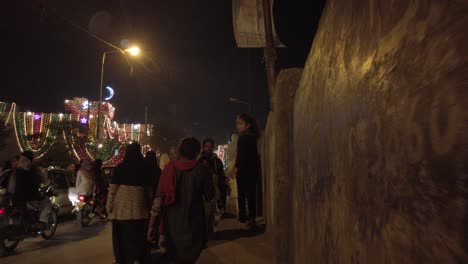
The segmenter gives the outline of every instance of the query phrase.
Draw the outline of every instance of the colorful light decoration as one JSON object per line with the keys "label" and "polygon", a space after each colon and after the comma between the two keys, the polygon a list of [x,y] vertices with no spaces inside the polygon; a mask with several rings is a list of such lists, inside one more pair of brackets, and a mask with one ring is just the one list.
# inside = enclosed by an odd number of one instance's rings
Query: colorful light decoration
{"label": "colorful light decoration", "polygon": [[[95,117],[97,110],[97,103],[91,102],[88,105],[88,110],[85,109],[87,100],[83,98],[73,98],[75,99],[65,101],[66,108],[72,112],[71,114],[53,113],[23,112],[16,112],[16,105],[12,102],[7,120],[12,114],[17,141],[21,151],[29,150],[34,153],[36,158],[42,157],[50,149],[60,130],[70,151],[76,159],[80,159],[89,158],[93,159],[100,158],[104,160],[104,164],[119,164],[123,159],[123,155],[128,141],[139,141],[143,138],[142,135],[151,135],[152,125],[134,124],[119,124],[112,120],[115,109],[108,103],[102,103],[104,123],[103,124],[104,138],[98,142],[90,131],[95,131],[98,121]],[[0,102],[0,116],[7,115],[6,111],[10,104]]]}
{"label": "colorful light decoration", "polygon": [[57,135],[61,123],[61,119],[58,114],[36,114],[32,115],[31,113],[19,113],[13,112],[13,118],[16,137],[21,151],[32,151],[36,158],[40,158],[49,150]]}
{"label": "colorful light decoration", "polygon": [[[99,102],[92,102],[88,101],[88,99],[80,97],[76,97],[71,100],[65,100],[65,108],[69,111],[74,114],[78,114],[82,116],[87,116],[90,114],[97,116],[98,112],[98,108]],[[115,108],[108,102],[101,102],[101,107],[100,112],[102,115],[106,115],[113,119],[115,112]]]}
{"label": "colorful light decoration", "polygon": [[223,162],[225,164],[227,164],[227,153],[228,145],[219,145],[217,150],[214,151],[218,156]]}
{"label": "colorful light decoration", "polygon": [[87,100],[83,102],[82,103],[82,109],[87,110],[89,107],[89,101]]}
{"label": "colorful light decoration", "polygon": [[4,102],[0,102],[0,120],[5,120],[5,123],[9,122],[7,121],[6,121],[8,114],[7,110],[8,108],[8,103]]}
{"label": "colorful light decoration", "polygon": [[0,112],[2,113],[6,112],[7,106],[8,108],[8,103],[4,102],[0,102]]}
{"label": "colorful light decoration", "polygon": [[122,124],[120,127],[121,133],[120,131],[120,136],[119,141],[123,142],[126,141],[133,141],[140,142],[140,139],[145,138],[147,137],[145,136],[150,136],[153,126],[151,125],[146,126],[145,124]]}
{"label": "colorful light decoration", "polygon": [[80,123],[83,124],[87,124],[88,123],[88,119],[86,117],[82,117],[80,120]]}

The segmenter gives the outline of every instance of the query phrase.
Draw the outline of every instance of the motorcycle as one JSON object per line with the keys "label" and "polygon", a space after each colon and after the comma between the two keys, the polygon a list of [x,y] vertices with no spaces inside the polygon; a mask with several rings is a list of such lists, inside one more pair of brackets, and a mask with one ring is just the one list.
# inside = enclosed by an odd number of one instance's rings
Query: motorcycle
{"label": "motorcycle", "polygon": [[108,216],[105,210],[105,205],[99,205],[95,202],[93,194],[83,194],[78,196],[76,204],[75,212],[76,212],[79,220],[82,227],[87,227],[90,223],[93,218],[98,218],[102,220],[106,220]]}
{"label": "motorcycle", "polygon": [[[28,209],[24,206],[19,208],[14,206],[12,198],[5,195],[5,191],[0,192],[0,256],[3,256],[13,251],[23,239],[34,238],[40,236],[47,240],[52,238],[56,231],[58,225],[56,212],[53,210],[48,210],[48,220],[46,225],[41,227],[38,226],[39,221],[40,211],[36,208]],[[45,199],[50,199],[50,197],[54,196],[54,190],[49,186],[46,190],[41,190],[41,193]]]}

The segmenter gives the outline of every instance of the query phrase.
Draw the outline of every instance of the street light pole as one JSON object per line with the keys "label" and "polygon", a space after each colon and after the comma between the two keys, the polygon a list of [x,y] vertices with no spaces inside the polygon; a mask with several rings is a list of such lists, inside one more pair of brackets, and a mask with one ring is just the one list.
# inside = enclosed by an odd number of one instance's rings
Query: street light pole
{"label": "street light pole", "polygon": [[[121,53],[125,58],[131,69],[131,73],[133,72],[133,68],[126,56],[126,52],[129,52],[131,55],[136,56],[139,54],[140,50],[138,47],[134,47],[124,50],[120,49],[115,51],[109,51],[103,52],[102,59],[101,67],[101,71],[99,93],[99,99],[97,113],[96,137],[96,140],[99,140],[100,123],[101,115],[101,109],[103,93],[104,72],[106,59],[106,55],[112,53]],[[90,103],[88,107],[92,106],[91,105]],[[88,118],[88,122],[89,124],[89,120]]]}
{"label": "street light pole", "polygon": [[148,149],[148,136],[149,132],[148,127],[148,106],[145,106],[145,147],[146,149],[145,153]]}
{"label": "street light pole", "polygon": [[249,106],[248,107],[248,113],[251,114],[251,104],[245,101],[243,101],[232,97],[228,99],[230,100],[228,101],[235,102]]}
{"label": "street light pole", "polygon": [[[109,53],[113,53],[122,52],[120,51],[105,51],[107,52],[103,52],[102,59],[101,68],[100,83],[99,102],[98,101],[97,116],[96,135],[96,139],[99,139],[100,123],[100,122],[101,114],[100,116],[102,102],[103,92],[103,87],[104,71],[105,67],[106,55]],[[91,105],[87,106],[90,107]]]}

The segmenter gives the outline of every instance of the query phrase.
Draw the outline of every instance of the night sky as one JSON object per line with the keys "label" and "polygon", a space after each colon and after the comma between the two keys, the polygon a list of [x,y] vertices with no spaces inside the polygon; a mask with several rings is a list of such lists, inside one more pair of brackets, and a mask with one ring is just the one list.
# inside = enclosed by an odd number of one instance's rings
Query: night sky
{"label": "night sky", "polygon": [[[264,67],[262,49],[238,49],[233,34],[231,1],[223,0],[196,1],[190,0],[153,1],[131,0],[111,1],[92,1],[36,0],[32,1],[9,1],[3,4],[1,29],[2,35],[1,47],[3,60],[0,101],[16,102],[25,111],[50,112],[64,112],[64,100],[75,96],[98,100],[99,90],[100,64],[102,53],[113,49],[75,27],[80,26],[119,47],[124,39],[141,46],[144,56],[130,60],[135,68],[133,78],[130,77],[129,68],[122,56],[116,54],[110,55],[106,63],[104,86],[112,86],[117,93],[111,102],[117,109],[116,118],[118,122],[138,123],[144,121],[144,106],[148,105],[150,122],[164,123],[171,122],[199,137],[212,136],[221,143],[233,132],[236,113],[248,111],[247,106],[230,103],[227,98],[235,97],[252,103],[252,111],[261,125],[265,124],[269,109],[268,88]],[[319,16],[319,11],[305,15],[303,7],[297,5],[286,7],[297,1],[276,1],[275,16],[280,17],[277,29],[280,35],[289,48],[280,50],[278,67],[302,66],[306,58]],[[301,17],[307,19],[308,23],[297,20]]]}

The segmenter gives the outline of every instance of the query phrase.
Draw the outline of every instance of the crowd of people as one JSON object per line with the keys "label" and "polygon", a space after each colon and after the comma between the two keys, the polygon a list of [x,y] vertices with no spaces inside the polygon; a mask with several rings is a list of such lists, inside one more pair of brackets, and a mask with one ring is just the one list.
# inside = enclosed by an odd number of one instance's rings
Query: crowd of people
{"label": "crowd of people", "polygon": [[232,138],[230,155],[236,157],[230,159],[228,173],[225,172],[223,163],[214,152],[215,142],[210,137],[201,142],[194,138],[183,138],[178,148],[172,147],[168,154],[161,155],[159,166],[155,166],[157,160],[149,152],[144,159],[139,145],[135,143],[128,146],[124,161],[115,168],[110,186],[106,207],[112,220],[113,230],[113,248],[116,263],[142,263],[148,249],[146,246],[148,241],[157,247],[169,263],[195,263],[208,241],[227,206],[227,197],[233,182],[237,184],[237,208],[239,221],[246,224],[248,228],[255,229],[257,208],[256,196],[259,173],[259,160],[257,146],[259,131],[255,120],[247,114],[241,114],[236,119],[237,134]]}
{"label": "crowd of people", "polygon": [[[66,169],[77,170],[75,186],[69,189],[69,198],[72,203],[76,203],[78,196],[84,194],[94,194],[95,204],[102,205],[112,222],[112,240],[115,263],[143,263],[151,244],[158,249],[169,263],[195,263],[212,233],[216,231],[216,227],[227,207],[227,198],[232,186],[237,185],[237,208],[239,221],[246,224],[248,228],[255,229],[257,208],[256,193],[259,174],[259,160],[257,146],[259,132],[255,119],[243,113],[237,117],[236,124],[237,132],[232,139],[227,173],[223,163],[214,152],[216,142],[209,137],[201,142],[194,138],[183,138],[178,147],[170,147],[168,154],[162,154],[158,162],[156,153],[151,151],[144,156],[138,143],[129,144],[126,149],[124,160],[114,168],[107,186],[102,171],[102,160],[82,160],[80,164]],[[15,172],[16,177],[0,177],[0,187],[6,189],[22,200],[35,200],[33,189],[40,183],[40,179],[31,167],[34,157],[33,153],[26,152],[10,160],[4,169]],[[31,175],[21,175],[27,172]]]}

